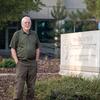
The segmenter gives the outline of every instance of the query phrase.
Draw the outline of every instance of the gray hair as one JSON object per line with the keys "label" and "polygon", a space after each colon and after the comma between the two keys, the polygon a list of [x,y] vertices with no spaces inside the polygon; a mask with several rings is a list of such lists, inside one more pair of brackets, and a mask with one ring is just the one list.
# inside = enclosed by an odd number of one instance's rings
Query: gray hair
{"label": "gray hair", "polygon": [[28,16],[24,16],[21,21],[21,27],[23,23],[25,19],[25,18],[29,18],[31,23],[31,18]]}

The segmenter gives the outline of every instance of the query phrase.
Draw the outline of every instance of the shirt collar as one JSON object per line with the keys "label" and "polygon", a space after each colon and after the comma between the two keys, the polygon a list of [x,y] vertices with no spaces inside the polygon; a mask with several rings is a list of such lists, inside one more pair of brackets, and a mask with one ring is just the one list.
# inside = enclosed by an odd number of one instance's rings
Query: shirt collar
{"label": "shirt collar", "polygon": [[23,34],[30,35],[31,33],[31,31],[29,29],[29,33],[24,32],[22,28],[21,31]]}

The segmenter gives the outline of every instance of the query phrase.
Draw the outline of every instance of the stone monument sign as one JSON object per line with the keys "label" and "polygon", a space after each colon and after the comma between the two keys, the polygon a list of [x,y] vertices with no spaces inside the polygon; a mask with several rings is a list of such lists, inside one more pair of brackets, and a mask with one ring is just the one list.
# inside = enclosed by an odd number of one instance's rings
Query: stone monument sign
{"label": "stone monument sign", "polygon": [[80,32],[74,33],[62,34],[61,37],[61,53],[60,68],[60,72],[58,72],[62,75],[79,75],[87,77],[90,76],[88,77],[94,76],[98,76],[100,72],[100,31],[88,31],[84,32]]}

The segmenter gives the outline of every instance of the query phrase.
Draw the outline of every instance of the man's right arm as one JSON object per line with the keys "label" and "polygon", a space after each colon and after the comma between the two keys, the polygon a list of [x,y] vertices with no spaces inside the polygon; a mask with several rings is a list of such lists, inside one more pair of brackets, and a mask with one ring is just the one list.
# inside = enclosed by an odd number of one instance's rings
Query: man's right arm
{"label": "man's right arm", "polygon": [[16,50],[13,48],[11,48],[11,53],[12,57],[17,65],[18,62],[18,58],[17,57]]}
{"label": "man's right arm", "polygon": [[15,32],[11,40],[10,45],[11,51],[11,55],[17,65],[18,62],[18,59],[16,49],[17,49],[19,34],[18,36],[19,33],[17,32],[19,31]]}

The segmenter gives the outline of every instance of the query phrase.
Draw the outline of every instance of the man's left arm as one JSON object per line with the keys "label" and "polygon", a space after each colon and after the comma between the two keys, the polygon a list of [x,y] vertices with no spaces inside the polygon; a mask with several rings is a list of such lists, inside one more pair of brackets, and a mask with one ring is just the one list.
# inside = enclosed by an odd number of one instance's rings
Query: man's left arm
{"label": "man's left arm", "polygon": [[36,61],[40,60],[39,59],[40,53],[40,49],[38,47],[36,50]]}
{"label": "man's left arm", "polygon": [[40,43],[37,33],[35,33],[36,39],[36,61],[38,61],[40,56]]}

